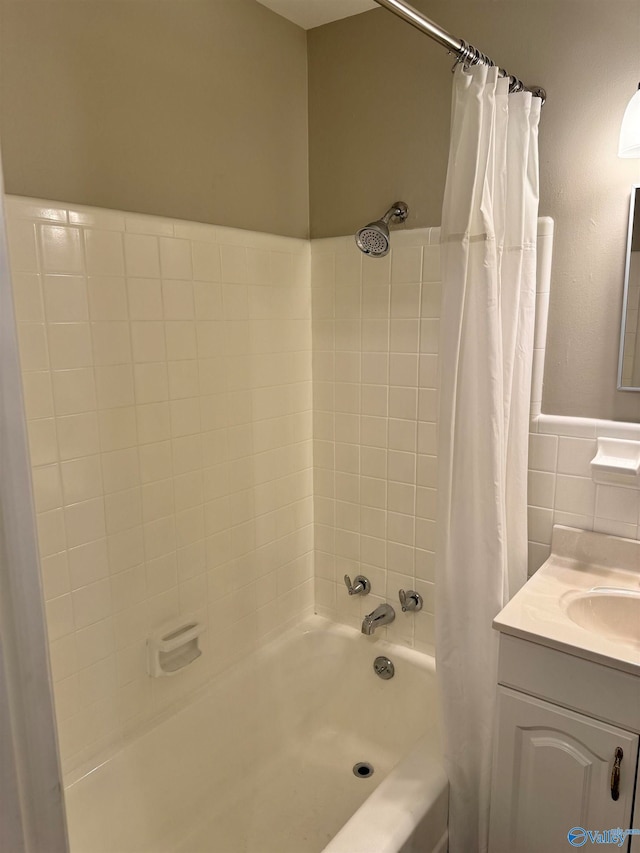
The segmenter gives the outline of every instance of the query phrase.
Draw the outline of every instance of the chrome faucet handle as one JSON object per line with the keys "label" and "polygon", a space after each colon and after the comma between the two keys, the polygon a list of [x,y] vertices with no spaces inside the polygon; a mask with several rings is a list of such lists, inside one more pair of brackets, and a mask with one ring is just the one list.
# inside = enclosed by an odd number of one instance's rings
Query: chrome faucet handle
{"label": "chrome faucet handle", "polygon": [[423,606],[423,600],[420,594],[413,590],[406,591],[403,589],[399,589],[399,598],[401,606],[403,612],[411,611],[415,612],[421,610]]}
{"label": "chrome faucet handle", "polygon": [[350,595],[367,595],[371,589],[370,581],[364,575],[355,575],[355,583],[352,585],[349,575],[344,575],[344,581]]}

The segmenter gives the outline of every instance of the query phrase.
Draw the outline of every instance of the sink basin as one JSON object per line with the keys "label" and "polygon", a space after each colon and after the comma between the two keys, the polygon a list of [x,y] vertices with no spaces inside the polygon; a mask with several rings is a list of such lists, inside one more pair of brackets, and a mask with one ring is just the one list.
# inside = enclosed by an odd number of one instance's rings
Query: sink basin
{"label": "sink basin", "polygon": [[493,626],[503,634],[529,641],[627,672],[640,678],[640,539],[626,539],[607,534],[554,525],[550,556],[493,620]]}
{"label": "sink basin", "polygon": [[583,592],[569,593],[563,601],[566,614],[574,623],[590,631],[640,648],[640,591],[602,587]]}

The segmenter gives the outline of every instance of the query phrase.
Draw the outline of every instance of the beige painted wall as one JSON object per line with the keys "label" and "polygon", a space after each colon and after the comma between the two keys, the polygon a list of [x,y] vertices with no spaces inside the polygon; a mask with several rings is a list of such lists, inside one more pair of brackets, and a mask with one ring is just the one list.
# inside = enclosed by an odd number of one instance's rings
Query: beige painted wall
{"label": "beige painted wall", "polygon": [[0,54],[0,129],[6,189],[10,193],[168,216],[301,237],[308,235],[308,176],[306,32],[252,0],[91,0],[2,0]]}
{"label": "beige painted wall", "polygon": [[[308,234],[306,33],[252,0],[1,0],[0,85],[0,131],[8,192],[152,213],[296,236]],[[545,85],[549,94],[541,129],[542,212],[557,220],[544,408],[549,413],[640,420],[640,394],[615,392],[625,233],[630,183],[640,180],[640,163],[616,158],[617,136],[622,113],[640,75],[634,58],[640,36],[640,2],[631,0],[414,0],[415,4],[449,30],[470,40],[525,79]],[[382,212],[391,201],[403,196],[412,207],[408,227],[439,224],[447,157],[451,60],[438,46],[381,8],[308,32],[311,224],[314,237],[346,234]]]}
{"label": "beige painted wall", "polygon": [[[640,3],[636,0],[435,0],[413,0],[415,5],[455,35],[469,40],[526,81],[543,85],[549,93],[541,124],[541,213],[555,218],[556,234],[543,411],[558,414],[640,421],[640,394],[616,392],[617,356],[630,183],[640,180],[640,161],[618,159],[617,144],[622,112],[638,84],[637,48],[640,38]],[[452,59],[437,45],[381,8],[309,32],[310,164],[311,226],[313,237],[342,235],[377,217],[397,198],[403,198],[412,208],[407,227],[439,224],[448,145]]]}

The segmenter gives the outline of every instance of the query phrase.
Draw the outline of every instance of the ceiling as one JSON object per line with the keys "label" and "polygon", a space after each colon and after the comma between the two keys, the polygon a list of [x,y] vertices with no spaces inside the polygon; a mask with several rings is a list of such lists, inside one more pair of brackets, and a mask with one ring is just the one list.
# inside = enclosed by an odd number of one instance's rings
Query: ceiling
{"label": "ceiling", "polygon": [[268,7],[278,14],[290,20],[305,29],[310,29],[326,23],[360,13],[377,7],[377,3],[372,0],[259,0],[257,1]]}

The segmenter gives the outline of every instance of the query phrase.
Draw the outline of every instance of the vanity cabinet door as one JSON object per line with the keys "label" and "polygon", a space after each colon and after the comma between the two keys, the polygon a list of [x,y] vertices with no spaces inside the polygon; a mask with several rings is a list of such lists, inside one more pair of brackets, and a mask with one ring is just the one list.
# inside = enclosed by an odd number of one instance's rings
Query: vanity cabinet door
{"label": "vanity cabinet door", "polygon": [[[591,844],[580,831],[602,832],[616,828],[628,829],[630,825],[639,736],[593,719],[503,687],[498,687],[498,722],[493,772],[489,853],[565,853],[575,847]],[[617,747],[623,750],[618,799],[614,801],[611,791],[611,777]],[[577,828],[571,845],[568,834],[572,828]]]}
{"label": "vanity cabinet door", "polygon": [[630,853],[640,853],[640,755],[639,756],[639,764],[637,770],[635,802],[633,813],[634,828],[639,834],[632,836],[630,849]]}

